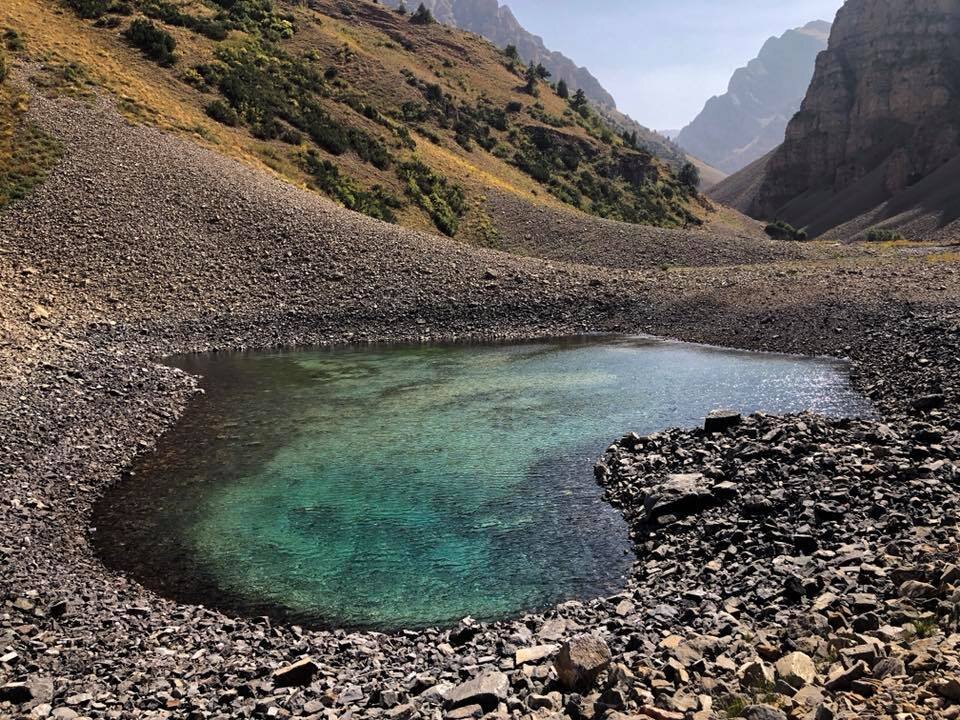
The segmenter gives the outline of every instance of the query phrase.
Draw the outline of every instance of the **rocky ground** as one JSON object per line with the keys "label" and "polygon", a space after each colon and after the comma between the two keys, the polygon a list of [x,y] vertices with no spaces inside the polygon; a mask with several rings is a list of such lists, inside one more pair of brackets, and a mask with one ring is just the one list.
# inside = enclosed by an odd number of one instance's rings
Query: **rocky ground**
{"label": "rocky ground", "polygon": [[[866,253],[777,260],[746,244],[735,267],[626,271],[514,258],[375,223],[195,145],[118,119],[108,103],[34,99],[33,117],[65,140],[65,159],[45,185],[0,218],[0,717],[117,718],[355,717],[423,718],[509,717],[774,718],[953,717],[960,714],[955,619],[958,410],[958,265],[945,254]],[[621,594],[491,625],[466,621],[456,628],[393,634],[316,631],[179,604],[106,570],[89,549],[89,512],[94,499],[175,420],[197,388],[197,379],[156,363],[165,354],[178,351],[376,340],[532,336],[587,331],[639,331],[750,348],[834,354],[853,358],[856,383],[877,402],[878,421],[752,417],[718,434],[676,430],[645,438],[627,436],[607,451],[596,471],[612,502],[623,508],[638,547],[637,569]]]}

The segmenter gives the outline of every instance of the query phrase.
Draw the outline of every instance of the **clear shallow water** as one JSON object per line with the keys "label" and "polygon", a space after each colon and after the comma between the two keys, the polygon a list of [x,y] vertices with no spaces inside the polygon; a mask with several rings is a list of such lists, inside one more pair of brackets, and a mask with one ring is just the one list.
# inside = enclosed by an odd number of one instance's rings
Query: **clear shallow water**
{"label": "clear shallow water", "polygon": [[632,561],[625,523],[604,501],[592,478],[592,465],[610,442],[629,430],[649,432],[677,425],[696,425],[715,406],[784,413],[809,409],[836,415],[870,414],[869,404],[849,387],[845,365],[828,361],[735,352],[641,339],[593,338],[514,345],[459,345],[193,356],[175,359],[175,365],[204,376],[205,396],[191,405],[183,420],[96,507],[94,540],[107,563],[129,572],[150,587],[179,599],[314,624],[391,629],[448,623],[469,615],[487,620],[539,609],[565,599],[602,595],[619,589]]}

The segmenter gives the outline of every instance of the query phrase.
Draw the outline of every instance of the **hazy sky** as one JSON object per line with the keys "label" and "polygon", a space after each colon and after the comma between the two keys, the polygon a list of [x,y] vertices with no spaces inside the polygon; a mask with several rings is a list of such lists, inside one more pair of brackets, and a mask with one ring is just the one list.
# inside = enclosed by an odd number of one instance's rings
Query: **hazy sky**
{"label": "hazy sky", "polygon": [[723,93],[734,70],[756,56],[766,38],[818,19],[832,21],[843,0],[591,0],[500,0],[509,6],[526,29],[543,37],[548,47],[562,52],[589,69],[614,96],[620,108],[641,123],[655,129],[679,129],[695,117],[710,96]]}

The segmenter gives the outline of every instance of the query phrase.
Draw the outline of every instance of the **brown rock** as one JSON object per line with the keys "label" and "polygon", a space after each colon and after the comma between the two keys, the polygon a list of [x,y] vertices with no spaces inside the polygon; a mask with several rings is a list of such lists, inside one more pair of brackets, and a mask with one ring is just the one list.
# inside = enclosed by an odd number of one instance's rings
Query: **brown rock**
{"label": "brown rock", "polygon": [[570,689],[578,688],[583,689],[588,688],[593,685],[600,673],[608,668],[612,659],[611,651],[605,642],[599,638],[591,635],[580,635],[563,644],[554,663],[561,682]]}
{"label": "brown rock", "polygon": [[300,686],[305,686],[310,684],[319,667],[311,658],[302,658],[301,660],[276,670],[273,675],[276,685],[283,687]]}

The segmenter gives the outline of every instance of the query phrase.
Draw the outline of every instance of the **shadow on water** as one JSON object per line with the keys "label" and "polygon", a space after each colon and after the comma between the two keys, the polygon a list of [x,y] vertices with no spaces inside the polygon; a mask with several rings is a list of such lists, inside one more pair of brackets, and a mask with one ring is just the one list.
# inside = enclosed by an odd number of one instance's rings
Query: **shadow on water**
{"label": "shadow on water", "polygon": [[642,338],[589,337],[518,344],[410,346],[184,356],[170,362],[202,377],[206,394],[192,403],[179,423],[96,506],[94,542],[105,562],[165,596],[249,614],[264,614],[305,624],[388,630],[452,623],[464,616],[497,619],[541,609],[566,599],[601,596],[619,590],[633,560],[623,519],[604,502],[592,476],[592,464],[609,442],[627,431],[650,432],[670,426],[695,424],[714,406],[734,406],[746,411],[791,412],[809,409],[831,415],[870,414],[870,406],[850,388],[844,364],[831,361],[727,351]]}

